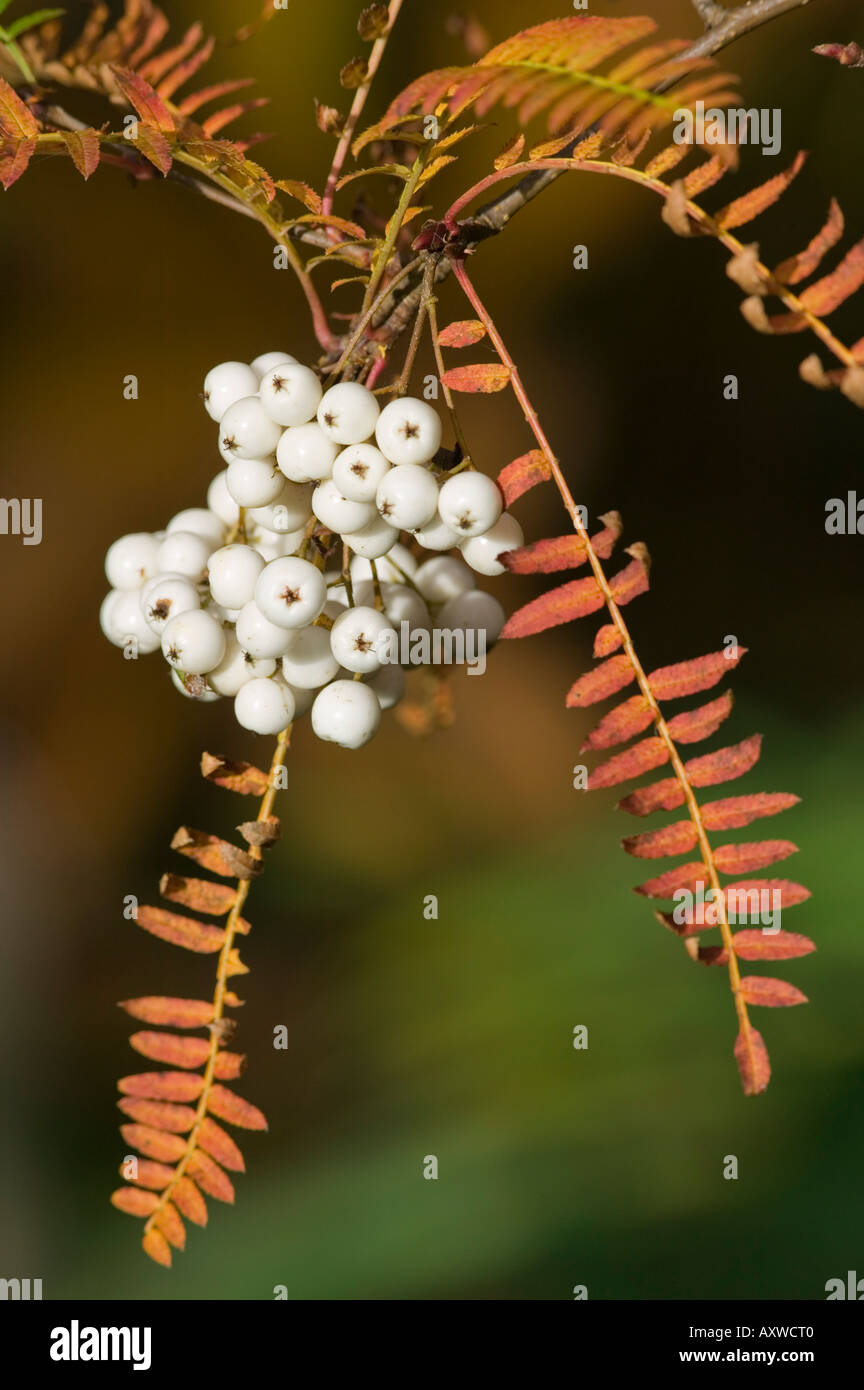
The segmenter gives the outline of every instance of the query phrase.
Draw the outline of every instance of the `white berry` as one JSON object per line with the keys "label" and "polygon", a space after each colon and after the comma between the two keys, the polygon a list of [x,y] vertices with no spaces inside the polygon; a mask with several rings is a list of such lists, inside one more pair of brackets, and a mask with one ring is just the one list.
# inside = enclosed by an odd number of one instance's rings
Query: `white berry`
{"label": "white berry", "polygon": [[291,629],[310,624],[321,614],[327,598],[326,585],[322,574],[313,564],[298,557],[285,557],[266,564],[257,581],[255,588],[255,602],[267,620],[282,628]]}
{"label": "white berry", "polygon": [[375,693],[382,711],[388,710],[400,702],[404,695],[406,686],[406,674],[404,668],[395,664],[387,664],[377,672],[367,677],[364,683]]}
{"label": "white berry", "polygon": [[256,658],[277,658],[282,656],[287,649],[290,642],[290,634],[284,627],[275,625],[263,614],[254,599],[242,607],[236,621],[236,637],[242,649]]}
{"label": "white berry", "polygon": [[227,470],[226,483],[229,493],[240,507],[260,507],[268,505],[278,497],[285,481],[272,460],[256,459],[233,459]]}
{"label": "white berry", "polygon": [[370,438],[374,431],[380,412],[376,396],[367,388],[358,382],[344,382],[336,385],[325,392],[318,406],[317,415],[318,422],[329,438],[342,446],[360,443]]}
{"label": "white berry", "polygon": [[441,519],[437,512],[426,525],[414,531],[415,538],[424,549],[436,551],[445,551],[455,548],[461,544],[463,537],[459,535]]}
{"label": "white berry", "polygon": [[250,679],[270,677],[276,669],[276,662],[274,658],[256,658],[244,650],[238,641],[235,633],[229,629],[226,633],[225,652],[218,666],[208,673],[207,679],[212,688],[221,695],[233,697]]}
{"label": "white berry", "polygon": [[147,624],[141,611],[138,591],[112,589],[103,601],[100,610],[100,624],[105,635],[113,645],[124,648],[131,643],[138,654],[149,654],[159,648],[159,638]]}
{"label": "white berry", "polygon": [[265,374],[277,366],[296,363],[297,359],[290,354],[276,351],[272,351],[259,355],[252,361],[251,366],[259,383]]}
{"label": "white berry", "polygon": [[382,659],[392,650],[396,635],[388,617],[369,606],[358,606],[348,609],[336,619],[330,633],[331,650],[340,665],[351,672],[370,673],[382,666]]}
{"label": "white berry", "polygon": [[187,674],[205,674],[218,666],[224,655],[225,647],[225,635],[221,624],[200,609],[180,614],[171,619],[163,629],[161,643],[163,653],[171,665]]}
{"label": "white berry", "polygon": [[[405,575],[412,579],[418,569],[418,562],[405,545],[397,542],[390,549],[383,563],[376,563],[377,576],[381,582],[402,582]],[[372,567],[369,559],[360,552],[351,560],[350,570],[354,582],[372,580]]]}
{"label": "white berry", "polygon": [[447,479],[440,490],[438,505],[439,515],[463,540],[484,534],[498,521],[503,509],[503,500],[500,490],[494,480],[475,470],[463,472]]}
{"label": "white berry", "polygon": [[266,562],[285,556],[294,554],[302,544],[305,534],[305,527],[301,527],[296,531],[285,533],[274,531],[258,526],[254,534],[253,541],[254,547]]}
{"label": "white berry", "polygon": [[167,535],[159,547],[159,570],[164,573],[178,573],[197,582],[203,577],[211,553],[214,547],[212,543],[200,535],[189,531],[174,531]]}
{"label": "white berry", "polygon": [[505,566],[501,564],[497,558],[501,553],[521,547],[524,540],[522,528],[518,522],[510,513],[504,512],[494,526],[482,536],[473,537],[461,546],[461,552],[467,564],[476,572],[489,576],[499,576],[505,572]]}
{"label": "white berry", "polygon": [[449,600],[438,613],[437,621],[442,629],[461,630],[471,629],[484,632],[487,648],[496,641],[504,625],[506,616],[503,608],[495,597],[479,589],[474,589],[458,595]]}
{"label": "white berry", "polygon": [[216,366],[209,371],[204,382],[204,401],[206,410],[214,421],[220,422],[228,409],[238,401],[255,393],[258,389],[258,377],[252,367],[239,361],[229,361]]}
{"label": "white berry", "polygon": [[424,467],[411,463],[396,465],[386,473],[376,492],[376,503],[378,510],[385,522],[399,530],[413,530],[426,524],[436,512],[438,501],[438,487],[434,476]]}
{"label": "white berry", "polygon": [[214,547],[223,544],[225,525],[220,517],[207,508],[187,508],[171,518],[166,528],[167,535],[179,530],[193,532],[209,540]]}
{"label": "white berry", "polygon": [[256,580],[264,567],[264,561],[254,548],[244,544],[232,544],[215,551],[210,557],[208,568],[210,590],[214,600],[228,609],[240,609],[253,598]]}
{"label": "white berry", "polygon": [[281,431],[277,423],[269,417],[258,395],[246,397],[230,406],[220,422],[219,443],[220,452],[227,463],[236,458],[262,459],[275,452]]}
{"label": "white berry", "polygon": [[338,455],[333,465],[332,477],[344,497],[360,502],[374,502],[378,486],[391,465],[376,446],[366,443],[356,443],[342,450]]}
{"label": "white berry", "polygon": [[293,363],[276,365],[264,374],[260,383],[260,399],[262,407],[271,421],[283,427],[303,425],[313,419],[322,396],[322,388],[318,377],[311,369],[301,364]]}
{"label": "white berry", "polygon": [[320,739],[353,749],[363,746],[372,738],[380,725],[381,707],[374,691],[360,681],[336,680],[322,689],[317,696],[312,707],[311,717],[313,730]]}
{"label": "white berry", "polygon": [[133,533],[124,536],[113,542],[107,552],[105,560],[105,572],[111,586],[116,589],[131,590],[140,588],[143,583],[163,569],[171,568],[159,564],[160,543],[151,533]]}
{"label": "white berry", "polygon": [[398,540],[399,532],[397,528],[386,523],[380,516],[376,516],[373,520],[357,532],[343,534],[343,540],[356,555],[369,559],[377,559],[387,554],[394,546]]}
{"label": "white berry", "polygon": [[373,503],[350,500],[343,496],[331,477],[322,482],[315,488],[312,499],[312,507],[315,514],[325,527],[336,534],[352,533],[360,530],[376,518],[376,509]]}
{"label": "white berry", "polygon": [[227,488],[227,468],[215,476],[208,487],[207,498],[208,508],[227,526],[234,526],[239,519],[239,508]]}
{"label": "white berry", "polygon": [[272,531],[287,534],[303,528],[312,516],[312,485],[283,481],[281,490],[273,502],[264,506],[250,510],[248,518],[260,526]]}
{"label": "white berry", "polygon": [[276,452],[278,466],[284,476],[297,483],[322,480],[330,476],[339,446],[328,438],[316,421],[286,429],[279,440]]}
{"label": "white berry", "polygon": [[403,397],[392,401],[381,411],[376,427],[376,440],[379,448],[393,464],[421,464],[431,460],[440,446],[442,429],[439,415],[428,403],[417,398]]}
{"label": "white berry", "polygon": [[287,652],[282,659],[282,673],[286,681],[293,686],[302,689],[317,689],[331,681],[339,672],[340,662],[334,655],[331,647],[330,634],[324,627],[309,626],[298,631],[293,637]]}
{"label": "white berry", "polygon": [[446,555],[437,555],[422,564],[416,572],[414,581],[425,599],[431,603],[441,603],[474,587],[474,578],[470,569],[460,558]]}
{"label": "white berry", "polygon": [[139,601],[143,616],[154,633],[161,635],[168,621],[179,614],[199,608],[200,602],[197,589],[189,578],[176,574],[168,574],[154,578],[146,584],[140,594]]}
{"label": "white berry", "polygon": [[257,733],[271,735],[279,733],[289,725],[293,719],[295,702],[291,691],[284,683],[274,679],[259,678],[247,682],[236,695],[234,709],[238,723],[243,727]]}

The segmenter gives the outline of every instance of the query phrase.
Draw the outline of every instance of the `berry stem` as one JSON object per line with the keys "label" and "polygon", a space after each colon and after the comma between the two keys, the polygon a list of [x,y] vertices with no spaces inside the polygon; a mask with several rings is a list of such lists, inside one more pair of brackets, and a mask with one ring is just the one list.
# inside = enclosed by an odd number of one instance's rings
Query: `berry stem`
{"label": "berry stem", "polygon": [[562,500],[575,530],[584,544],[587,557],[611,619],[621,636],[624,650],[634,670],[641,693],[650,707],[656,732],[665,745],[673,772],[682,789],[691,822],[696,833],[704,866],[718,911],[718,924],[727,954],[730,983],[742,1037],[755,1069],[755,1060],[747,1005],[742,995],[740,973],[725,901],[708,835],[701,814],[701,809],[680,755],[636,651],[628,628],[614,597],[601,562],[581,521],[579,511],[560,466],[523,384],[518,370],[495,324],[466,273],[463,261],[453,260],[453,272],[478,317],[483,323],[502,364],[508,368],[510,384],[527,422],[545,458]]}
{"label": "berry stem", "polygon": [[[202,1091],[199,1098],[194,1121],[187,1138],[185,1151],[175,1166],[172,1179],[159,1195],[159,1204],[147,1219],[144,1228],[145,1237],[157,1220],[184,1174],[190,1158],[196,1147],[197,1135],[207,1115],[207,1108],[214,1077],[217,1054],[223,1041],[225,998],[227,989],[228,971],[239,919],[251,886],[251,879],[237,879],[235,899],[224,928],[225,938],[218,958],[213,1005],[213,1019],[210,1025],[210,1050],[205,1066]],[[290,744],[291,724],[278,737],[269,772],[267,789],[259,804],[256,820],[265,822],[271,813],[277,789],[276,783]],[[262,847],[251,844],[248,855],[259,862],[263,856]]]}

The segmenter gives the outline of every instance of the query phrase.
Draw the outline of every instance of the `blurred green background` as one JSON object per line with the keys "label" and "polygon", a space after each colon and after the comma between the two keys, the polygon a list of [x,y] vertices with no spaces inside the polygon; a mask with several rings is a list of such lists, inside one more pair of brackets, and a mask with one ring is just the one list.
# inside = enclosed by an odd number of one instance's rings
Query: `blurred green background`
{"label": "blurred green background", "polygon": [[[104,552],[112,539],[198,504],[219,462],[197,392],[210,364],[279,347],[308,358],[316,352],[293,279],[273,271],[270,242],[257,227],[169,182],[131,186],[117,170],[101,169],[86,187],[67,162],[37,165],[1,202],[3,495],[45,499],[42,546],[0,539],[5,621],[2,754],[4,924],[1,1275],[43,1278],[45,1298],[269,1298],[280,1283],[293,1299],[567,1299],[583,1283],[592,1298],[818,1298],[828,1279],[861,1267],[862,1048],[860,887],[862,717],[861,538],[824,535],[825,500],[862,486],[862,417],[847,400],[802,386],[795,373],[812,340],[759,338],[744,323],[718,246],[673,238],[649,195],[610,180],[563,179],[475,257],[473,277],[496,313],[578,496],[595,516],[613,505],[653,553],[652,592],[627,611],[647,667],[713,650],[732,632],[751,650],[735,678],[736,712],[712,746],[764,731],[763,762],[732,791],[796,790],[803,803],[766,829],[802,846],[788,870],[814,890],[787,925],[817,939],[819,954],[777,969],[812,997],[808,1008],[759,1014],[776,1073],[765,1097],[743,1100],[731,1054],[735,1020],[723,973],[696,968],[629,888],[643,876],[616,843],[635,828],[605,792],[587,799],[569,785],[589,717],[563,709],[564,692],[589,661],[592,623],[498,649],[483,680],[456,679],[458,720],[451,732],[415,742],[391,722],[373,745],[352,756],[297,731],[282,808],[283,838],[253,896],[238,1046],[251,1060],[241,1091],[269,1114],[270,1135],[248,1135],[235,1209],[218,1206],[169,1274],[140,1255],[137,1226],[107,1205],[124,1148],[116,1129],[115,1078],[137,1068],[115,1000],[145,993],[203,994],[211,964],[148,938],[121,917],[124,894],[152,902],[179,823],[227,832],[246,808],[196,775],[201,748],[265,760],[269,748],[233,725],[229,704],[198,708],[176,696],[158,659],[125,663],[97,629]],[[704,199],[714,208],[809,149],[812,157],[791,192],[753,228],[769,264],[801,249],[821,225],[831,193],[842,201],[852,242],[864,232],[859,155],[864,75],[811,56],[813,43],[862,37],[858,4],[819,0],[727,51],[749,104],[783,108],[783,152],[773,163],[748,150],[739,176]],[[339,105],[338,69],[358,50],[355,3],[293,3],[252,41],[218,52],[211,77],[254,73],[273,102],[259,123],[280,133],[259,155],[273,172],[323,185],[332,145],[312,122],[312,97]],[[408,1],[368,114],[419,72],[463,57],[444,8]],[[493,472],[530,443],[515,407],[501,398],[468,402],[464,421],[481,465]],[[441,200],[482,174],[513,129],[505,112],[440,183]],[[494,42],[567,6],[478,0],[474,11]],[[563,530],[554,495],[540,488],[517,508],[532,536]],[[664,36],[699,31],[687,0],[650,0]],[[205,22],[222,36],[254,16],[256,4],[209,3]],[[837,331],[852,342],[864,332],[864,308],[854,301],[836,314]],[[496,589],[512,608],[536,590],[511,579]],[[201,12],[183,0],[165,6],[178,31]],[[441,319],[465,316],[455,285],[442,290]],[[572,247],[589,245],[590,270],[572,270]],[[739,375],[740,401],[722,400],[722,378]],[[122,399],[125,374],[139,375],[140,400]],[[572,1050],[574,1025],[589,1026],[589,1051]],[[439,920],[423,919],[423,897],[438,894]],[[628,13],[618,0],[598,0],[591,13]],[[739,1181],[722,1180],[727,1154],[739,1157]],[[289,1051],[272,1048],[276,1025],[288,1025]],[[438,1182],[421,1176],[427,1154],[439,1158]]]}

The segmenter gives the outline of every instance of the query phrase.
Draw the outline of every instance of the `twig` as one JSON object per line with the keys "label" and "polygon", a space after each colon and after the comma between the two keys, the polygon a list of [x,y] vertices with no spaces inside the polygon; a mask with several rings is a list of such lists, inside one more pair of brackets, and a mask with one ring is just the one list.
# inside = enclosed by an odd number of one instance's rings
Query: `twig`
{"label": "twig", "polygon": [[387,30],[374,44],[368,60],[366,78],[356,91],[348,117],[335,152],[322,199],[322,211],[326,216],[331,213],[337,184],[358,122],[364,108],[368,94],[402,5],[402,0],[390,0]]}

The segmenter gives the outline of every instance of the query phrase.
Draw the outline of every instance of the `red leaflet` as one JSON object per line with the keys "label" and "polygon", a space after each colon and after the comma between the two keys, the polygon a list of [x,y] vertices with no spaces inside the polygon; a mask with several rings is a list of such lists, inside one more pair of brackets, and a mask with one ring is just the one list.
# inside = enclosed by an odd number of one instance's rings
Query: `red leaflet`
{"label": "red leaflet", "polygon": [[177,1067],[193,1069],[202,1066],[208,1059],[210,1052],[210,1044],[208,1040],[195,1037],[186,1037],[173,1034],[143,1031],[132,1034],[129,1040],[132,1047],[143,1056]]}
{"label": "red leaflet", "polygon": [[731,713],[733,698],[731,692],[726,692],[724,695],[696,709],[678,714],[669,721],[669,732],[678,743],[687,744],[696,742],[711,736]]}
{"label": "red leaflet", "polygon": [[223,1170],[213,1159],[199,1149],[195,1149],[189,1156],[186,1171],[207,1194],[226,1203],[234,1203],[234,1189],[232,1183]]}
{"label": "red leaflet", "polygon": [[610,623],[600,627],[595,636],[593,650],[594,658],[604,658],[619,649],[623,641],[622,635],[617,627]]}
{"label": "red leaflet", "polygon": [[191,1107],[156,1101],[124,1098],[117,1102],[118,1108],[132,1119],[149,1127],[175,1133],[187,1133],[195,1123],[196,1113]]}
{"label": "red leaflet", "polygon": [[122,67],[112,67],[112,71],[119,87],[129,103],[137,112],[143,122],[149,122],[158,129],[164,131],[175,131],[175,121],[170,111],[154,89],[138,74]]}
{"label": "red leaflet", "polygon": [[174,1175],[174,1170],[166,1165],[146,1159],[137,1159],[137,1177],[131,1177],[125,1171],[127,1165],[126,1160],[121,1164],[118,1171],[128,1181],[149,1189],[161,1190],[171,1181]]}
{"label": "red leaflet", "polygon": [[159,1205],[159,1198],[153,1193],[129,1186],[116,1190],[111,1194],[110,1201],[119,1210],[131,1215],[139,1217],[145,1217],[151,1214]]}
{"label": "red leaflet", "polygon": [[148,996],[120,1002],[118,1006],[135,1018],[148,1023],[188,1028],[196,1028],[207,1024],[214,1018],[213,1002],[157,996]]}
{"label": "red leaflet", "polygon": [[171,1267],[171,1257],[170,1248],[164,1236],[153,1226],[145,1233],[142,1239],[142,1247],[145,1253],[156,1262],[167,1267]]}
{"label": "red leaflet", "polygon": [[208,1217],[206,1205],[200,1192],[193,1182],[183,1175],[177,1182],[173,1189],[173,1201],[180,1212],[189,1220],[202,1227],[206,1225]]}
{"label": "red leaflet", "polygon": [[500,363],[484,363],[453,368],[445,372],[441,378],[442,384],[455,391],[466,393],[494,393],[505,389],[510,380],[510,369]]}
{"label": "red leaflet", "polygon": [[193,859],[203,867],[223,877],[236,877],[242,879],[250,879],[260,872],[261,865],[242,849],[213,835],[186,827],[181,827],[175,834],[171,842],[171,848]]}
{"label": "red leaflet", "polygon": [[0,141],[0,183],[7,192],[25,172],[36,150],[37,143],[35,138],[16,138],[10,140],[5,138]]}
{"label": "red leaflet", "polygon": [[622,839],[622,845],[626,852],[636,857],[645,858],[655,858],[666,857],[688,852],[697,842],[698,838],[695,826],[688,820],[683,820],[653,831]]}
{"label": "red leaflet", "polygon": [[176,1209],[171,1202],[165,1202],[154,1215],[154,1224],[168,1240],[169,1244],[181,1250],[185,1248],[185,1227]]}
{"label": "red leaflet", "polygon": [[162,131],[149,124],[143,122],[138,125],[137,133],[131,141],[141,154],[165,176],[169,173],[172,167],[173,160],[169,143]]}
{"label": "red leaflet", "polygon": [[832,197],[826,223],[804,252],[783,261],[773,272],[774,279],[789,285],[796,284],[809,277],[818,267],[827,251],[833,247],[841,238],[844,230],[844,218],[838,203]]}
{"label": "red leaflet", "polygon": [[551,478],[551,470],[543,452],[537,448],[504,466],[498,476],[498,482],[508,507],[526,492],[541,482]]}
{"label": "red leaflet", "polygon": [[754,766],[759,757],[761,749],[761,735],[754,735],[742,742],[689,761],[684,765],[693,786],[700,787],[713,785],[734,779],[748,771]]}
{"label": "red leaflet", "polygon": [[141,1098],[184,1102],[197,1099],[203,1088],[203,1079],[200,1075],[183,1072],[154,1072],[137,1074],[122,1078],[118,1082],[118,1089],[124,1094]]}
{"label": "red leaflet", "polygon": [[473,345],[482,339],[486,334],[486,328],[482,322],[476,319],[452,322],[441,330],[438,336],[439,346],[451,348],[462,348]]}
{"label": "red leaflet", "polygon": [[649,585],[648,569],[649,565],[648,552],[641,543],[636,543],[625,551],[634,557],[630,564],[612,578],[609,585],[613,598],[620,608],[638,596],[648,591]]}
{"label": "red leaflet", "polygon": [[736,953],[740,958],[748,961],[765,959],[770,960],[790,959],[807,955],[816,950],[815,944],[806,936],[782,931],[775,933],[769,933],[759,929],[745,929],[734,934],[733,942]]}
{"label": "red leaflet", "polygon": [[79,131],[62,133],[62,138],[69,154],[76,168],[85,180],[89,178],[98,165],[100,157],[100,146],[98,133],[92,129],[86,129]]}
{"label": "red leaflet", "polygon": [[205,1117],[198,1132],[198,1145],[227,1169],[240,1172],[245,1171],[245,1164],[242,1153],[234,1141],[224,1129],[209,1117]]}
{"label": "red leaflet", "polygon": [[182,1157],[186,1149],[185,1141],[174,1135],[167,1134],[140,1124],[121,1125],[121,1135],[130,1148],[135,1149],[146,1156],[161,1162],[172,1163]]}
{"label": "red leaflet", "polygon": [[743,1089],[745,1095],[755,1095],[765,1091],[769,1083],[771,1075],[770,1059],[761,1034],[750,1025],[739,1032],[734,1049],[735,1058],[738,1065]]}
{"label": "red leaflet", "polygon": [[223,1085],[214,1085],[211,1089],[207,1102],[207,1108],[213,1114],[236,1126],[256,1130],[266,1130],[268,1125],[263,1113],[253,1105],[239,1097]]}
{"label": "red leaflet", "polygon": [[592,789],[611,786],[640,775],[667,762],[669,755],[667,747],[663,740],[657,737],[649,737],[602,763],[590,775],[587,788]]}
{"label": "red leaflet", "polygon": [[567,707],[584,707],[602,701],[624,688],[635,680],[636,674],[629,657],[624,653],[609,658],[587,672],[575,682],[568,693],[566,701]]}
{"label": "red leaflet", "polygon": [[[575,532],[560,537],[542,540],[503,554],[500,561],[513,573],[550,573],[580,566],[588,561],[586,540]],[[591,545],[598,556],[604,559],[610,556],[622,529],[620,515],[614,511],[599,518],[605,523],[604,529],[591,538]]]}
{"label": "red leaflet", "polygon": [[607,713],[595,727],[583,743],[580,751],[610,747],[627,739],[640,732],[652,722],[652,710],[645,696],[637,695],[623,702]]}
{"label": "red leaflet", "polygon": [[838,267],[832,272],[807,288],[800,296],[801,303],[809,310],[821,317],[826,316],[842,303],[864,283],[864,238],[850,249]]}
{"label": "red leaflet", "polygon": [[639,895],[654,898],[668,898],[680,891],[695,892],[698,883],[705,883],[707,878],[706,869],[702,861],[694,861],[676,867],[655,878],[635,887],[633,891]]}
{"label": "red leaflet", "polygon": [[528,603],[511,615],[500,634],[502,639],[520,638],[538,633],[554,626],[563,624],[597,611],[604,606],[604,597],[594,577],[590,576],[580,580],[571,581],[545,593]]}
{"label": "red leaflet", "polygon": [[216,1056],[214,1067],[214,1077],[219,1080],[228,1080],[235,1079],[244,1072],[246,1064],[246,1057],[242,1054],[226,1051],[219,1051]]}
{"label": "red leaflet", "polygon": [[727,231],[747,223],[776,202],[797,175],[806,158],[805,152],[799,152],[788,169],[749,191],[715,214],[715,218],[723,230]]}
{"label": "red leaflet", "polygon": [[785,839],[720,846],[713,853],[718,870],[728,874],[753,872],[786,858],[797,852],[798,847]]}
{"label": "red leaflet", "polygon": [[191,951],[201,953],[214,953],[220,950],[225,940],[225,933],[217,928],[169,911],[149,906],[139,906],[135,920],[144,930],[162,939]]}
{"label": "red leaflet", "polygon": [[710,688],[721,680],[725,674],[735,668],[747,649],[739,646],[654,670],[647,678],[656,699],[660,701],[684,697]]}
{"label": "red leaflet", "polygon": [[808,1002],[807,997],[794,986],[782,980],[761,976],[748,976],[741,979],[741,993],[748,1004],[775,1007],[790,1006]]}
{"label": "red leaflet", "polygon": [[757,819],[770,816],[799,803],[800,798],[794,795],[781,793],[771,794],[762,793],[723,799],[707,803],[701,807],[702,819],[707,830],[727,830],[745,827]]}
{"label": "red leaflet", "polygon": [[[767,901],[769,905],[773,905],[776,893],[779,907],[783,910],[808,900],[811,895],[807,888],[795,882],[779,879],[742,879],[725,887],[724,892],[727,908],[730,913],[734,912],[739,919],[757,916],[762,902]],[[768,894],[767,898],[763,899],[762,894]]]}

